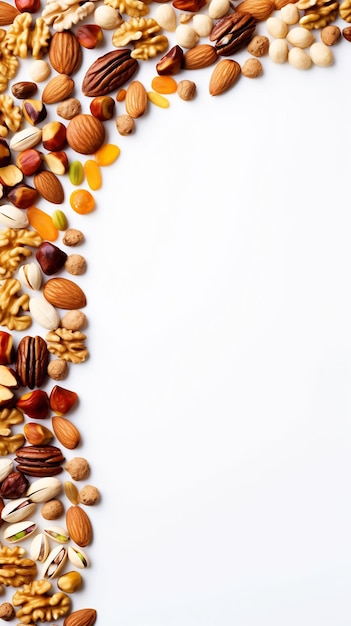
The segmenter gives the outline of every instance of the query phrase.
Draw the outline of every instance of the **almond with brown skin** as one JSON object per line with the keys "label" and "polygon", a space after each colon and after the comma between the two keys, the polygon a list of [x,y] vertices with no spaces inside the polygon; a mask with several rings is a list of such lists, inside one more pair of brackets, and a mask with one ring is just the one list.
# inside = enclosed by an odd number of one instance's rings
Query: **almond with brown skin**
{"label": "almond with brown skin", "polygon": [[72,31],[67,30],[60,32],[55,32],[50,40],[49,55],[49,60],[51,65],[58,73],[70,76],[79,69],[82,61],[82,55],[81,46],[76,36]]}
{"label": "almond with brown skin", "polygon": [[275,6],[273,0],[243,0],[236,6],[236,10],[238,11],[250,13],[257,21],[262,21],[267,19],[272,14],[275,9]]}
{"label": "almond with brown skin", "polygon": [[87,608],[85,609],[79,609],[73,612],[68,616],[64,619],[63,626],[92,626],[95,622],[97,617],[97,613],[95,609]]}
{"label": "almond with brown skin", "polygon": [[139,118],[145,113],[147,106],[148,101],[147,94],[146,90],[144,86],[141,82],[136,80],[136,81],[131,82],[127,89],[126,93],[125,104],[126,113],[133,118]]}
{"label": "almond with brown skin", "polygon": [[69,146],[78,153],[89,155],[93,154],[100,148],[104,141],[105,137],[105,129],[103,123],[97,118],[90,114],[86,114],[82,113],[75,116],[68,123],[66,136]]}
{"label": "almond with brown skin", "polygon": [[16,7],[3,0],[0,0],[0,26],[6,26],[12,24],[14,20],[20,13]]}
{"label": "almond with brown skin", "polygon": [[66,512],[66,527],[71,539],[80,547],[86,547],[91,543],[93,535],[92,524],[85,510],[80,505],[71,505]]}
{"label": "almond with brown skin", "polygon": [[60,102],[65,99],[69,97],[72,93],[74,88],[74,81],[69,75],[65,74],[59,74],[50,80],[46,85],[43,90],[42,95],[42,101],[46,104],[52,104]]}
{"label": "almond with brown skin", "polygon": [[66,448],[71,450],[76,448],[80,442],[80,433],[77,427],[68,419],[62,416],[58,415],[54,415],[52,418],[52,427],[55,435],[59,442]]}
{"label": "almond with brown skin", "polygon": [[241,67],[237,61],[230,59],[223,59],[217,63],[210,78],[209,87],[209,91],[210,95],[215,96],[222,94],[235,84],[241,72]]}
{"label": "almond with brown skin", "polygon": [[44,285],[43,290],[44,297],[55,307],[70,310],[80,309],[86,306],[86,297],[79,285],[69,279],[61,277],[50,278]]}
{"label": "almond with brown skin", "polygon": [[185,69],[193,70],[194,69],[201,69],[207,67],[214,64],[218,59],[218,55],[215,47],[209,44],[199,44],[187,50],[184,55],[183,61],[183,65]]}
{"label": "almond with brown skin", "polygon": [[61,204],[64,199],[64,190],[62,184],[56,175],[52,172],[48,170],[42,170],[33,176],[33,180],[34,186],[40,195],[49,202],[56,204]]}

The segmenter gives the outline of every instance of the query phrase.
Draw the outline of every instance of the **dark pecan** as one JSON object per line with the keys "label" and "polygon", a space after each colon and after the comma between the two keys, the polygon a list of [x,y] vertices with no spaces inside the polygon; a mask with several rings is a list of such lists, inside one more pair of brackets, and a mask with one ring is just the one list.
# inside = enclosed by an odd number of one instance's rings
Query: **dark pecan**
{"label": "dark pecan", "polygon": [[27,386],[31,389],[35,387],[40,387],[44,382],[47,375],[47,369],[49,358],[49,353],[46,342],[41,336],[37,336],[33,337],[29,336],[24,336],[18,344],[16,363],[16,370],[21,383],[24,387]]}
{"label": "dark pecan", "polygon": [[245,12],[236,11],[220,19],[213,28],[210,34],[210,40],[213,41],[218,54],[222,56],[229,56],[238,50],[248,45],[254,34],[256,27],[256,19],[250,14]]}
{"label": "dark pecan", "polygon": [[22,472],[18,471],[13,471],[5,478],[1,485],[0,492],[0,496],[3,498],[14,499],[22,497],[25,493],[29,485],[29,481]]}
{"label": "dark pecan", "polygon": [[63,470],[62,463],[66,460],[62,452],[57,446],[37,446],[27,445],[20,448],[16,451],[16,456],[14,460],[17,464],[17,470],[26,475],[38,477],[53,476],[59,473]]}
{"label": "dark pecan", "polygon": [[96,59],[87,71],[83,79],[82,86],[82,91],[85,96],[93,97],[105,95],[117,89],[123,85],[134,75],[137,70],[139,65],[137,60],[131,57],[131,50],[127,49],[117,49],[119,50],[109,52]]}

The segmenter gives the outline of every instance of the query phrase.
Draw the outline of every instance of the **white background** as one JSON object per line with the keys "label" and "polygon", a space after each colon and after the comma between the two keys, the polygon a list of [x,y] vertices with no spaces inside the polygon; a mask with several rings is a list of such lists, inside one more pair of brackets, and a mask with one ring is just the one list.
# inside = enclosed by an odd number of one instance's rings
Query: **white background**
{"label": "white background", "polygon": [[[350,625],[351,548],[350,543],[350,369],[351,267],[349,185],[350,107],[349,70],[350,44],[344,40],[335,47],[335,66],[301,71],[263,59],[263,76],[255,81],[242,77],[227,94],[213,98],[207,93],[211,69],[178,76],[194,79],[198,87],[195,101],[184,102],[172,94],[169,110],[150,106],[147,114],[137,122],[135,135],[121,139],[111,123],[108,138],[122,148],[116,164],[103,170],[103,189],[96,194],[97,208],[90,216],[76,216],[66,207],[71,224],[85,231],[88,272],[81,282],[87,292],[88,337],[91,359],[72,369],[67,385],[79,391],[81,408],[75,420],[84,432],[83,454],[91,460],[91,481],[101,489],[101,504],[90,512],[95,531],[85,589],[74,599],[75,607],[95,606],[99,625],[110,626],[343,626]],[[148,89],[155,73],[152,61],[138,75]],[[245,51],[235,57],[241,62],[248,56]]]}

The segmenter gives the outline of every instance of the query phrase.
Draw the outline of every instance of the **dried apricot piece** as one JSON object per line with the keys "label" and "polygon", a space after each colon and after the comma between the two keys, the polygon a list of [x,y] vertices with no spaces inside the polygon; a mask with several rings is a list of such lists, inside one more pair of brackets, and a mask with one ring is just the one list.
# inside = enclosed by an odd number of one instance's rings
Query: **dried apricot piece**
{"label": "dried apricot piece", "polygon": [[96,160],[92,159],[88,159],[84,164],[84,171],[87,182],[91,190],[97,190],[101,188],[102,183],[102,179],[99,165]]}
{"label": "dried apricot piece", "polygon": [[77,189],[72,192],[70,196],[70,203],[73,210],[77,213],[83,215],[87,214],[91,212],[95,209],[95,200],[92,194],[88,190],[82,189]]}
{"label": "dried apricot piece", "polygon": [[111,164],[119,157],[120,153],[120,149],[117,145],[113,144],[104,144],[95,154],[95,159],[98,165],[102,166],[106,166]]}
{"label": "dried apricot piece", "polygon": [[168,75],[156,75],[152,80],[151,85],[152,89],[158,93],[163,94],[171,94],[177,92],[177,83],[174,78]]}
{"label": "dried apricot piece", "polygon": [[28,220],[31,226],[40,234],[42,238],[47,240],[51,242],[56,241],[59,235],[59,232],[53,221],[52,217],[41,209],[37,207],[29,207],[27,210],[27,214]]}

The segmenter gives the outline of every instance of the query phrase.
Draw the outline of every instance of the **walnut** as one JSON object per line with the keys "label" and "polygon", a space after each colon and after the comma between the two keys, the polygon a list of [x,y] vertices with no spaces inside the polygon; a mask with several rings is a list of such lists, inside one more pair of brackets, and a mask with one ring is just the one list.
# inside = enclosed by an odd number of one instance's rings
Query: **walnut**
{"label": "walnut", "polygon": [[6,456],[15,452],[25,444],[25,437],[21,432],[16,434],[4,436],[0,436],[0,456]]}
{"label": "walnut", "polygon": [[310,30],[323,28],[337,19],[339,4],[337,1],[321,0],[299,0],[296,4],[297,8],[304,11],[304,15],[299,19],[299,25],[304,27]]}
{"label": "walnut", "polygon": [[16,607],[20,606],[23,607],[16,612],[16,618],[20,620],[22,624],[32,624],[39,621],[44,622],[48,622],[52,620],[57,620],[68,613],[70,609],[71,602],[67,594],[60,591],[52,595],[48,595],[52,588],[52,582],[42,579],[33,581],[27,584],[23,585],[22,589],[17,590],[12,599],[13,605]]}
{"label": "walnut", "polygon": [[40,17],[36,19],[34,27],[31,34],[30,44],[32,57],[35,59],[41,59],[46,53],[49,47],[51,36],[50,30],[43,19]]}
{"label": "walnut", "polygon": [[0,232],[0,279],[8,278],[12,276],[22,261],[24,260],[32,254],[32,250],[28,246],[37,248],[42,242],[41,236],[35,231],[24,229],[13,229],[9,228]]}
{"label": "walnut", "polygon": [[20,424],[24,422],[24,415],[22,411],[16,407],[10,408],[7,407],[0,410],[0,436],[8,436],[11,432],[11,426]]}
{"label": "walnut", "polygon": [[141,40],[132,52],[131,57],[138,60],[148,60],[149,58],[153,58],[158,54],[166,51],[169,45],[169,39],[164,35],[158,35],[160,36],[150,37],[151,38]]}
{"label": "walnut", "polygon": [[6,137],[9,131],[14,132],[18,131],[21,125],[23,117],[22,113],[21,108],[15,105],[12,97],[4,94],[0,96],[0,137]]}
{"label": "walnut", "polygon": [[50,26],[51,24],[55,31],[61,31],[68,30],[89,15],[95,10],[95,0],[82,2],[75,0],[48,0],[43,10],[41,15],[45,23]]}
{"label": "walnut", "polygon": [[104,4],[110,6],[119,11],[119,13],[124,14],[124,13],[131,17],[143,17],[149,13],[149,7],[147,6],[148,2],[144,2],[140,0],[104,0]]}
{"label": "walnut", "polygon": [[6,45],[6,41],[7,31],[3,29],[0,29],[0,92],[5,91],[8,85],[9,80],[13,78],[17,71],[19,64],[18,60],[14,54],[9,50]]}
{"label": "walnut", "polygon": [[6,586],[19,587],[24,584],[27,584],[33,581],[37,573],[37,568],[34,561],[25,557],[25,549],[19,546],[8,547],[0,545],[0,591],[1,589],[1,585]]}
{"label": "walnut", "polygon": [[46,336],[48,351],[63,360],[74,363],[80,363],[86,360],[88,356],[88,351],[85,344],[86,336],[85,334],[79,331],[74,331],[60,327],[53,331],[49,332]]}
{"label": "walnut", "polygon": [[8,278],[4,280],[0,286],[0,324],[7,327],[10,330],[14,330],[18,331],[27,329],[31,325],[32,321],[31,316],[19,313],[21,310],[25,311],[29,311],[29,295],[25,294],[17,295],[22,285],[18,279]]}
{"label": "walnut", "polygon": [[342,19],[349,23],[351,23],[351,0],[345,0],[340,4],[339,9],[339,14]]}
{"label": "walnut", "polygon": [[161,27],[153,18],[136,17],[122,23],[112,34],[112,44],[117,47],[122,47],[126,46],[132,42],[147,38],[151,35],[160,31]]}
{"label": "walnut", "polygon": [[25,12],[18,15],[8,29],[5,41],[7,49],[11,51],[14,55],[23,59],[27,57],[30,47],[30,43],[32,20],[31,13]]}

